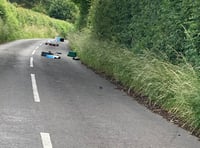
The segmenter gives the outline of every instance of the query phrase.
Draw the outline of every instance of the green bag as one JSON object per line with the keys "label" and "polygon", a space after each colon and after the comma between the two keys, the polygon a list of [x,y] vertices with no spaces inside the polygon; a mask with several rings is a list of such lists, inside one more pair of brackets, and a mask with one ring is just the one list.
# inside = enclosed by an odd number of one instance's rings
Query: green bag
{"label": "green bag", "polygon": [[68,54],[69,57],[76,57],[77,55],[77,53],[73,51],[69,51]]}

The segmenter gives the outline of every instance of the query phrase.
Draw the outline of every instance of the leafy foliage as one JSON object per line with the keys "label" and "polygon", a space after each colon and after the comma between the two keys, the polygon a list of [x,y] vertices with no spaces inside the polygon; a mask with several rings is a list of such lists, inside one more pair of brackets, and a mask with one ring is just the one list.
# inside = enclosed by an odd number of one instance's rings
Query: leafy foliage
{"label": "leafy foliage", "polygon": [[[23,0],[9,0],[13,3],[16,3],[21,6],[23,7],[30,8],[35,11],[46,14],[55,18],[61,19],[64,20],[71,20],[69,21],[75,23],[78,29],[83,29],[81,28],[87,27],[88,22],[88,18],[89,10],[91,6],[92,1],[95,1],[93,0],[35,0],[31,1]],[[79,10],[77,12],[77,5]],[[75,2],[75,6],[74,4]]]}
{"label": "leafy foliage", "polygon": [[194,131],[200,136],[200,111],[199,107],[200,103],[200,85],[198,69],[200,65],[200,15],[199,11],[200,5],[200,1],[188,0],[179,0],[175,1],[171,0],[142,0],[138,1],[134,0],[91,0],[88,21],[90,32],[85,31],[70,35],[70,42],[73,49],[77,51],[82,61],[89,66],[114,78],[128,88],[132,89],[138,93],[149,97],[149,101],[153,104],[161,106],[169,112],[173,113],[183,121],[183,126],[188,126],[193,133]]}
{"label": "leafy foliage", "polygon": [[145,51],[141,54],[135,54],[131,51],[126,48],[123,48],[114,43],[106,41],[101,41],[93,36],[90,32],[86,31],[75,34],[71,34],[69,39],[71,47],[77,52],[82,62],[95,69],[100,72],[102,72],[112,77],[121,83],[128,88],[133,90],[139,94],[149,97],[149,103],[160,106],[172,113],[174,113],[177,117],[181,119],[182,126],[190,127],[190,129],[193,133],[195,131],[197,135],[200,135],[200,120],[199,116],[200,110],[200,93],[199,91],[200,87],[200,83],[198,73],[196,73],[192,66],[188,63],[181,66],[174,65],[168,62],[158,59],[155,55],[148,51]]}
{"label": "leafy foliage", "polygon": [[48,11],[48,13],[51,17],[63,20],[69,21],[73,23],[77,20],[78,16],[78,7],[72,2],[68,0],[53,0],[55,1],[51,2],[50,7]]}
{"label": "leafy foliage", "polygon": [[22,6],[27,8],[31,8],[35,5],[41,2],[39,1],[41,0],[30,0],[32,1],[24,0],[8,0],[12,3],[16,3]]}
{"label": "leafy foliage", "polygon": [[76,25],[78,29],[83,29],[81,28],[87,27],[88,19],[89,10],[91,6],[91,2],[94,0],[71,0],[73,1],[79,6],[80,12],[80,16],[77,21],[77,24]]}
{"label": "leafy foliage", "polygon": [[38,12],[48,15],[51,17],[58,19],[65,20],[63,21],[68,21],[74,23],[78,20],[79,14],[79,9],[75,3],[71,0],[35,0],[31,1],[23,0],[11,0],[12,3],[16,3],[21,6],[27,8],[31,9]]}
{"label": "leafy foliage", "polygon": [[199,29],[200,24],[199,20],[200,16],[199,11],[200,1],[186,0],[173,1],[169,0],[159,0],[149,1],[143,0],[139,1],[133,0],[128,1],[126,0],[94,0],[91,7],[90,12],[90,20],[94,33],[101,39],[114,41],[126,46],[135,50],[133,51],[141,52],[141,49],[148,49],[156,53],[161,51],[166,54],[171,62],[176,64],[182,62],[182,55],[186,56],[187,60],[191,62],[194,65],[199,66],[200,63],[199,58],[199,50],[200,41],[199,37],[200,27]]}
{"label": "leafy foliage", "polygon": [[25,9],[20,7],[16,7],[5,0],[0,0],[0,13],[1,11],[0,20],[0,42],[8,41],[21,38],[45,37],[54,37],[57,35],[66,36],[66,35],[69,31],[73,29],[73,25],[64,21],[57,20],[33,11]]}

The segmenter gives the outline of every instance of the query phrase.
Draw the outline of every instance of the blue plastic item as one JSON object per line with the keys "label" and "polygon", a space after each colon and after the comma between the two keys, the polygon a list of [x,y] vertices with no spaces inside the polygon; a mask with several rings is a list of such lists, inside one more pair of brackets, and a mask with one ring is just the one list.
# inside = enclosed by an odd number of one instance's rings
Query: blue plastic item
{"label": "blue plastic item", "polygon": [[54,55],[47,54],[46,57],[49,58],[50,58],[54,59]]}
{"label": "blue plastic item", "polygon": [[60,42],[61,38],[62,37],[57,37],[55,38],[57,42]]}

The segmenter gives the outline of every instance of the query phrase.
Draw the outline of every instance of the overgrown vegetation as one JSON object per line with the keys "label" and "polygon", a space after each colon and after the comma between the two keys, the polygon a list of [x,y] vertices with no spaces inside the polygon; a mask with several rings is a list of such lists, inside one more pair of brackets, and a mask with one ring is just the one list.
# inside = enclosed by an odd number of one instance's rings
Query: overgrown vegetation
{"label": "overgrown vegetation", "polygon": [[80,15],[77,21],[76,26],[78,30],[80,30],[86,27],[87,27],[88,22],[88,18],[89,10],[91,6],[91,4],[93,0],[71,0],[79,7],[80,13]]}
{"label": "overgrown vegetation", "polygon": [[34,10],[34,11],[48,15],[51,17],[62,20],[67,21],[73,23],[79,18],[79,9],[77,5],[75,4],[73,0],[35,0],[31,1],[23,0],[11,0],[9,1],[17,5]]}
{"label": "overgrown vegetation", "polygon": [[61,19],[59,20],[64,20],[70,22],[75,23],[78,18],[79,10],[77,6],[72,2],[68,0],[69,1],[61,0],[55,0],[50,3],[50,6],[48,10],[48,15],[54,18]]}
{"label": "overgrown vegetation", "polygon": [[186,0],[175,1],[169,0],[139,0],[141,1],[132,0],[128,1],[124,0],[92,0],[91,6],[89,10],[89,15],[86,17],[89,31],[85,31],[73,34],[69,37],[72,48],[77,51],[82,61],[89,66],[114,78],[125,86],[143,95],[148,96],[149,100],[153,104],[158,105],[169,112],[174,114],[180,119],[183,127],[186,126],[193,132],[200,137],[200,88],[199,73],[198,69],[200,65],[199,50],[200,41],[199,37],[200,27],[199,21],[200,15],[198,12],[200,4],[198,1]]}
{"label": "overgrown vegetation", "polygon": [[152,104],[158,105],[172,113],[176,114],[177,117],[182,120],[182,127],[186,126],[190,128],[191,131],[198,135],[200,134],[200,108],[199,110],[200,102],[200,86],[199,77],[193,68],[190,64],[185,64],[181,66],[174,65],[169,62],[164,61],[157,58],[149,51],[145,51],[139,55],[134,53],[126,48],[119,47],[118,44],[105,41],[101,41],[97,39],[87,31],[88,32],[84,32],[76,34],[71,34],[69,39],[71,47],[77,51],[82,61],[89,66],[114,78],[125,86],[134,91],[143,95],[148,96],[150,102],[154,102]]}
{"label": "overgrown vegetation", "polygon": [[55,18],[69,21],[76,24],[77,29],[81,30],[83,28],[87,26],[88,16],[90,7],[93,0],[35,0],[31,1],[23,0],[11,0],[9,1],[20,6],[31,9],[38,12],[43,13],[50,16]]}
{"label": "overgrown vegetation", "polygon": [[[151,104],[158,105],[169,112],[174,114],[180,119],[183,127],[188,126],[191,131],[200,137],[200,83],[199,79],[200,53],[200,24],[199,20],[200,16],[199,10],[200,2],[191,0],[181,0],[177,1],[167,0],[128,0],[71,0],[79,7],[80,13],[80,17],[71,17],[71,13],[63,20],[70,20],[76,24],[78,30],[83,30],[85,31],[70,34],[69,38],[72,48],[77,51],[82,61],[86,64],[114,78],[122,83],[126,87],[148,97]],[[24,38],[38,36],[44,37],[54,35],[58,33],[64,36],[74,26],[64,21],[53,20],[46,16],[36,13],[11,5],[4,0],[0,0],[0,40],[5,41],[20,38]],[[50,4],[59,0],[51,1],[52,0],[35,0],[30,2],[22,0],[11,0],[20,2],[27,7],[48,14]],[[58,12],[61,11],[56,11],[56,17],[61,16]],[[60,4],[59,6],[54,9],[61,9]],[[78,15],[75,11],[74,16]],[[86,31],[83,27],[87,27]]]}
{"label": "overgrown vegetation", "polygon": [[54,37],[57,35],[66,36],[69,31],[73,29],[73,25],[64,21],[53,19],[45,15],[25,9],[20,7],[16,7],[5,0],[0,0],[0,42],[3,42],[21,38],[45,37]]}
{"label": "overgrown vegetation", "polygon": [[200,39],[199,34],[200,30],[199,25],[200,27],[199,21],[200,15],[198,9],[200,5],[200,1],[184,0],[175,1],[167,0],[156,0],[152,1],[140,0],[141,1],[132,0],[128,1],[124,0],[107,0],[103,1],[99,0],[94,0],[91,11],[91,19],[93,31],[100,39],[115,41],[125,46],[130,48],[135,52],[141,52],[141,49],[148,49],[154,53],[158,53],[160,52],[165,53],[170,61],[175,64],[182,62],[182,59],[180,55],[184,55],[189,62],[195,66],[198,67],[200,63],[199,59],[199,51]]}

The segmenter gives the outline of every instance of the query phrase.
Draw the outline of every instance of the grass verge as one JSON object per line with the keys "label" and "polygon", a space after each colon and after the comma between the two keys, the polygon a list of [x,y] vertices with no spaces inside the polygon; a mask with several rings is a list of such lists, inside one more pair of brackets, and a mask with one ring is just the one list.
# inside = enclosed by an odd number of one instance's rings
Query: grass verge
{"label": "grass verge", "polygon": [[18,6],[16,6],[10,3],[5,0],[0,0],[0,43],[17,39],[28,38],[46,38],[58,36],[62,36],[64,37],[66,36],[68,32],[72,31],[74,29],[74,25],[65,21],[63,21],[51,18],[43,14],[38,13]]}
{"label": "grass verge", "polygon": [[133,91],[148,97],[148,103],[152,106],[158,106],[165,110],[170,114],[174,114],[176,119],[179,119],[179,125],[188,129],[194,134],[200,138],[200,90],[200,84],[198,76],[193,67],[186,63],[181,66],[174,65],[165,61],[160,60],[148,52],[139,55],[134,53],[127,49],[119,47],[113,43],[109,43],[104,41],[100,41],[96,39],[89,32],[85,31],[85,32],[73,34],[70,34],[69,39],[71,48],[77,52],[82,62],[100,72],[104,73],[108,76],[113,77],[116,81],[120,82],[123,86]]}

